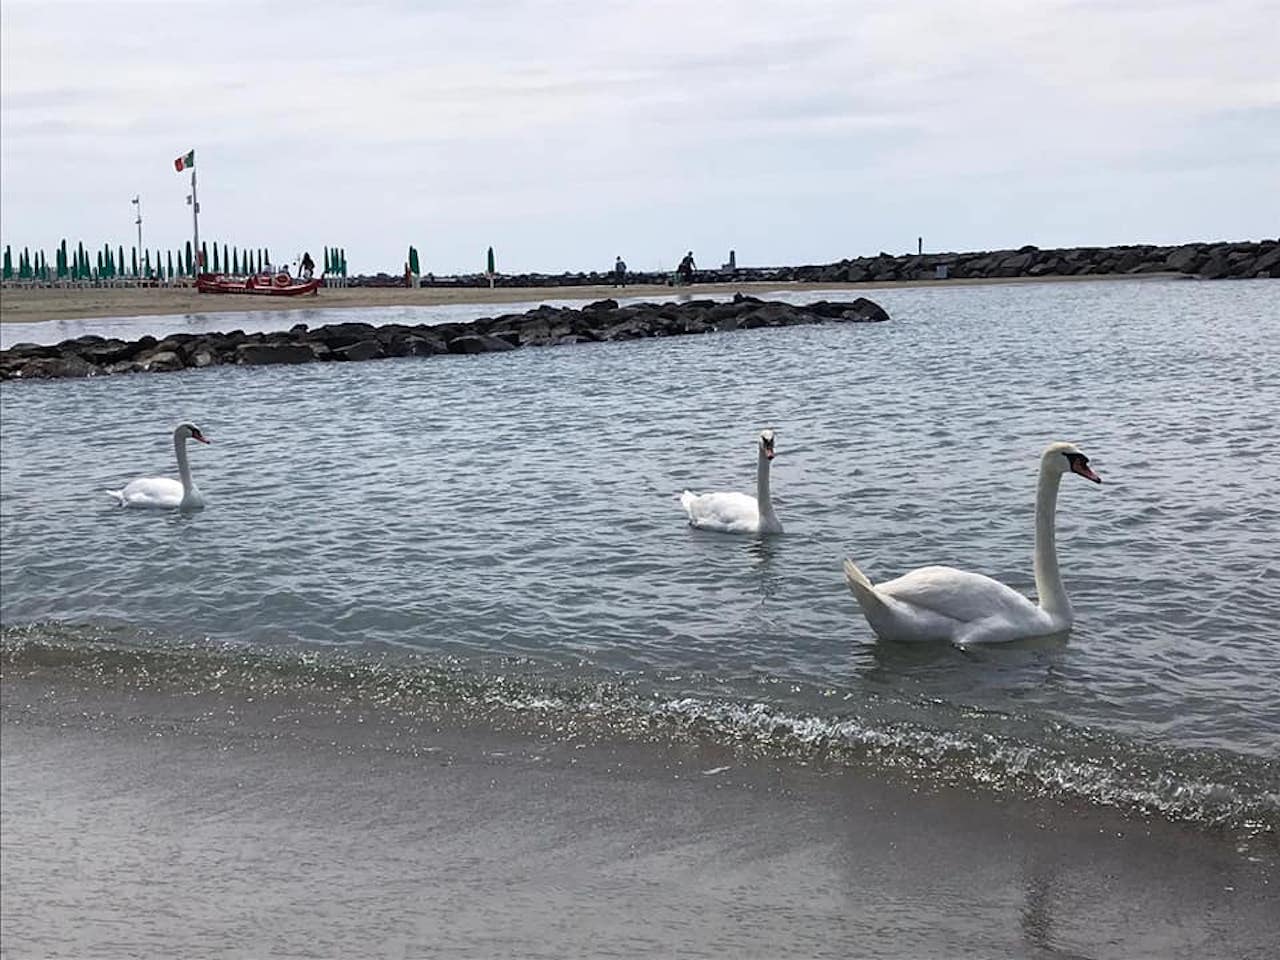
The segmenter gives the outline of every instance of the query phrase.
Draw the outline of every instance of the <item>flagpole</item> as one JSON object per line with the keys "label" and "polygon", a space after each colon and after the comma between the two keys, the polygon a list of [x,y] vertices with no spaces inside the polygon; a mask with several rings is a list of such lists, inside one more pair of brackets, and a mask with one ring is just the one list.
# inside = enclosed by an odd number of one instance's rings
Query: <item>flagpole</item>
{"label": "flagpole", "polygon": [[191,196],[193,212],[193,260],[196,266],[196,276],[200,274],[205,266],[201,261],[199,240],[198,221],[199,205],[196,190],[196,168],[194,163],[191,168]]}

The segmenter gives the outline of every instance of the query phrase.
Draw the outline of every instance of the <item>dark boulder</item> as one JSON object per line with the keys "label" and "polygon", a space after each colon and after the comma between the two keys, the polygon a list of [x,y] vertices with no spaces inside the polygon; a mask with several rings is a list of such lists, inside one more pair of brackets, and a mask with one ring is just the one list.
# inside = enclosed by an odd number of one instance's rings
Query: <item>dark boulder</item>
{"label": "dark boulder", "polygon": [[317,357],[308,344],[280,343],[242,343],[235,348],[235,363],[243,365],[291,364],[313,362]]}
{"label": "dark boulder", "polygon": [[1165,264],[1171,270],[1186,273],[1195,273],[1208,257],[1204,254],[1203,244],[1188,244],[1176,249],[1166,257]]}
{"label": "dark boulder", "polygon": [[309,338],[318,340],[326,345],[331,350],[336,351],[340,348],[350,346],[371,339],[376,339],[376,328],[371,324],[360,322],[350,322],[323,326],[308,334]]}
{"label": "dark boulder", "polygon": [[42,357],[29,360],[20,369],[17,376],[24,379],[65,378],[93,376],[100,371],[97,367],[72,352],[71,354],[59,357]]}
{"label": "dark boulder", "polygon": [[175,350],[164,350],[158,349],[138,357],[135,362],[139,370],[146,372],[170,372],[182,369],[186,366],[181,356]]}
{"label": "dark boulder", "polygon": [[476,354],[490,352],[501,352],[516,349],[510,343],[505,340],[483,334],[469,334],[453,338],[448,341],[449,352],[455,354]]}
{"label": "dark boulder", "polygon": [[382,345],[377,338],[371,338],[348,345],[332,349],[334,359],[346,361],[361,361],[379,358],[386,356]]}

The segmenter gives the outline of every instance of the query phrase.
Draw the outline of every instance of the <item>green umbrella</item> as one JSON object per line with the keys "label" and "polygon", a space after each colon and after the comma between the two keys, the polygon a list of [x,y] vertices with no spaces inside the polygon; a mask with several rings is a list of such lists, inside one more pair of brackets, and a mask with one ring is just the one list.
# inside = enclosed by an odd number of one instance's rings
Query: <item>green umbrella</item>
{"label": "green umbrella", "polygon": [[232,248],[232,272],[237,275],[241,273],[240,266],[240,257],[238,248]]}
{"label": "green umbrella", "polygon": [[192,275],[193,271],[192,251],[191,242],[187,241],[185,245],[185,265],[184,274],[188,275]]}
{"label": "green umbrella", "polygon": [[487,273],[492,276],[495,272],[495,260],[493,248],[490,246],[487,253]]}
{"label": "green umbrella", "polygon": [[222,272],[220,266],[219,246],[215,242],[213,249],[213,257],[212,266],[214,274]]}
{"label": "green umbrella", "polygon": [[167,272],[170,279],[174,278],[174,263],[172,251],[169,251],[167,255]]}
{"label": "green umbrella", "polygon": [[13,269],[11,249],[7,244],[4,249],[3,260],[3,280],[9,280],[13,278]]}
{"label": "green umbrella", "polygon": [[410,271],[416,275],[420,273],[420,265],[418,252],[412,244],[409,248],[409,255],[408,260]]}

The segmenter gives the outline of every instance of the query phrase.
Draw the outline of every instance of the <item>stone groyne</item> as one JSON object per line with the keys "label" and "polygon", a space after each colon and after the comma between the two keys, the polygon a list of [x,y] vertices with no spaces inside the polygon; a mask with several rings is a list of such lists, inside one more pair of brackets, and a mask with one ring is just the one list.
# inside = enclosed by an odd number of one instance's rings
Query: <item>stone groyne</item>
{"label": "stone groyne", "polygon": [[[696,271],[693,282],[838,282],[843,283],[917,281],[941,279],[973,279],[1135,275],[1169,273],[1211,280],[1280,277],[1280,241],[1274,239],[1254,242],[1203,242],[1173,246],[1139,245],[1043,249],[1033,246],[1007,250],[896,255],[882,252],[873,257],[859,257],[822,265],[722,268]],[[495,277],[495,286],[521,288],[609,285],[613,282],[612,272],[573,272],[558,274],[512,274]],[[420,286],[446,288],[488,287],[488,277],[480,274],[457,276],[423,276]],[[404,277],[385,274],[352,277],[346,285],[360,287],[404,287]],[[672,282],[671,272],[629,271],[628,282],[635,284],[664,284]]]}
{"label": "stone groyne", "polygon": [[1019,249],[969,253],[944,253],[897,256],[882,253],[877,256],[845,260],[823,266],[794,267],[787,279],[801,281],[858,283],[940,279],[973,279],[1137,275],[1157,273],[1174,273],[1208,280],[1280,277],[1280,240],[1266,240],[1258,242],[1220,243],[1193,243],[1174,247],[1141,245],[1112,247],[1083,247],[1048,249],[1026,246]]}
{"label": "stone groyne", "polygon": [[523,347],[614,341],[830,322],[877,322],[889,319],[882,307],[865,297],[845,302],[822,301],[800,306],[738,295],[731,301],[693,300],[680,303],[642,303],[620,307],[614,299],[596,302],[579,309],[543,306],[527,312],[458,323],[431,325],[340,323],[312,329],[301,323],[286,331],[247,334],[239,330],[226,333],[174,334],[159,340],[148,335],[132,342],[89,335],[52,345],[18,344],[0,353],[0,380],[79,377],[206,368],[221,365],[251,365],[370,360],[379,358],[507,351]]}

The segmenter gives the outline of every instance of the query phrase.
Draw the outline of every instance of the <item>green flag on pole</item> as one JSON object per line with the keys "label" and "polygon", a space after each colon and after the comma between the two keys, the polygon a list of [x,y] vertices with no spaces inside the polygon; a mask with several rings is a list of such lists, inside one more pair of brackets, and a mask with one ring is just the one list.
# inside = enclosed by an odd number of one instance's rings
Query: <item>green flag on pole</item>
{"label": "green flag on pole", "polygon": [[194,168],[195,162],[193,149],[186,154],[175,159],[174,164],[177,172],[182,172],[186,169]]}

